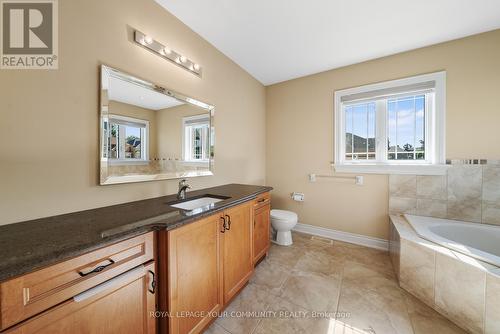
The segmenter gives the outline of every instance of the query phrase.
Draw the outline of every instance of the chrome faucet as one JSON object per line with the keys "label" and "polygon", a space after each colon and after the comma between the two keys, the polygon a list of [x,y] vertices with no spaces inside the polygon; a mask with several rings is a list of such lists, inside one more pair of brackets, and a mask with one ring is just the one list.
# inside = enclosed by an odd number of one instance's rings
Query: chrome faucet
{"label": "chrome faucet", "polygon": [[177,199],[181,200],[186,198],[186,193],[187,189],[191,189],[191,186],[188,184],[186,179],[184,179],[180,181],[178,187]]}

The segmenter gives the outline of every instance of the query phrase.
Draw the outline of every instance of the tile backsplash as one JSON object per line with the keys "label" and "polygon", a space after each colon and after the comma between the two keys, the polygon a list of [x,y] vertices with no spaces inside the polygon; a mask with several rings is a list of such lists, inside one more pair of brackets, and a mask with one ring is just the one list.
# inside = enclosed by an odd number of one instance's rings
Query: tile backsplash
{"label": "tile backsplash", "polygon": [[394,214],[405,213],[442,218],[454,219],[473,222],[500,225],[500,164],[495,161],[491,163],[484,160],[477,161],[481,163],[474,163],[476,160],[452,160],[446,174],[442,176],[398,175],[389,175],[389,213]]}

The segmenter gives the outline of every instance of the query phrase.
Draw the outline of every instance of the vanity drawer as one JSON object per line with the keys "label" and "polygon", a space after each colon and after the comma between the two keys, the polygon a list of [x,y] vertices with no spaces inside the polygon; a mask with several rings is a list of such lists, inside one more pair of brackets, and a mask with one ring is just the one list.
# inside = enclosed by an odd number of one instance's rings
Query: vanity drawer
{"label": "vanity drawer", "polygon": [[270,204],[271,197],[269,192],[264,193],[260,194],[259,194],[254,201],[254,208],[258,208],[263,206],[266,205]]}
{"label": "vanity drawer", "polygon": [[150,232],[91,252],[10,280],[0,284],[0,331],[71,298],[76,295],[154,258],[154,233]]}

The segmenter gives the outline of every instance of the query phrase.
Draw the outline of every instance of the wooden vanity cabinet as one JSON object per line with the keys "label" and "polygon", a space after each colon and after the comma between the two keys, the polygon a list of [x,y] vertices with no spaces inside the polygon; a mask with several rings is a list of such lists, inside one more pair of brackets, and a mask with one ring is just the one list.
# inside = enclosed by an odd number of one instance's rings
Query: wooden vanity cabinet
{"label": "wooden vanity cabinet", "polygon": [[253,249],[252,238],[253,228],[252,221],[253,213],[252,215],[253,204],[249,202],[224,211],[224,217],[226,220],[226,226],[229,225],[222,237],[222,246],[224,298],[224,303],[229,302],[241,289],[249,279],[253,271]]}
{"label": "wooden vanity cabinet", "polygon": [[[222,285],[222,262],[220,257],[222,221],[220,215],[216,214],[168,232],[160,232],[159,239],[160,279],[160,296],[159,305],[161,311],[168,311],[170,317],[160,317],[160,325],[161,333],[198,333],[211,321],[215,313],[221,310],[223,304]],[[166,261],[161,258],[166,255]]]}
{"label": "wooden vanity cabinet", "polygon": [[156,333],[156,320],[153,316],[155,309],[155,291],[151,288],[155,270],[154,261],[136,268],[114,278],[102,290],[80,300],[73,298],[36,316],[5,332],[11,334],[19,334],[38,333],[43,334],[92,333],[150,334]]}
{"label": "wooden vanity cabinet", "polygon": [[265,193],[258,196],[254,202],[253,211],[254,209],[253,222],[253,263],[256,264],[262,257],[266,255],[269,249],[270,245],[270,193]]}
{"label": "wooden vanity cabinet", "polygon": [[154,256],[154,232],[145,234],[122,241],[4,282],[0,283],[0,329],[8,333],[56,333],[143,333],[152,334],[156,332],[156,318],[152,316],[156,308],[156,280]]}
{"label": "wooden vanity cabinet", "polygon": [[[166,279],[160,278],[160,310],[167,311],[170,317],[162,317],[160,321],[161,333],[177,334],[198,333],[208,326],[223,308],[240,290],[247,282],[253,272],[252,241],[252,230],[253,202],[248,202],[167,232],[160,232],[159,241],[160,277],[165,275]],[[160,260],[166,253],[167,261]]]}

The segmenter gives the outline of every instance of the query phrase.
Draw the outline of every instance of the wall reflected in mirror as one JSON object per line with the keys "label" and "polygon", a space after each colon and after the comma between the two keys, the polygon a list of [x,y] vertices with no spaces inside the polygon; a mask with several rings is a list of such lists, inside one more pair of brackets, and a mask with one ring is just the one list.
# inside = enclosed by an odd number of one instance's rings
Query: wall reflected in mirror
{"label": "wall reflected in mirror", "polygon": [[101,131],[100,141],[101,151],[101,184],[109,184],[212,175],[214,152],[214,132],[213,121],[214,107],[198,100],[175,92],[118,70],[102,65],[101,70],[101,115],[100,119]]}

